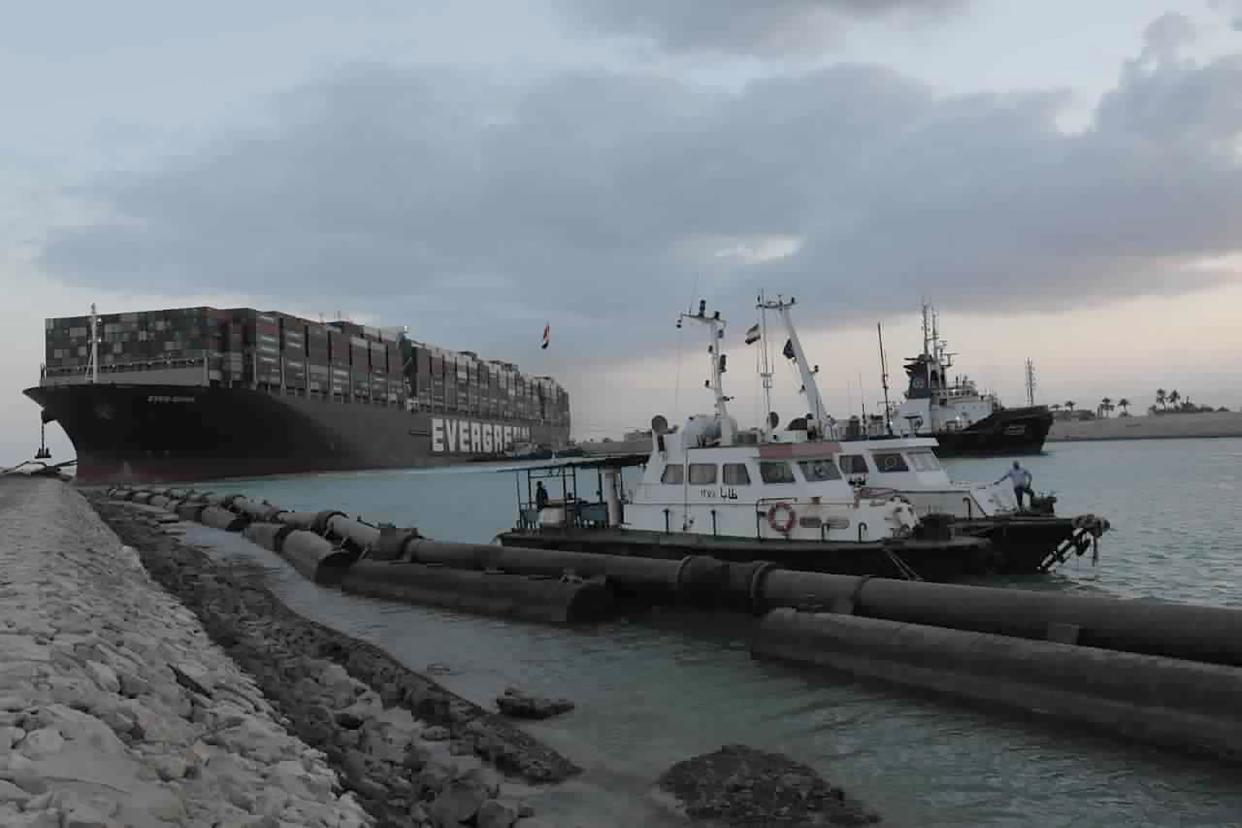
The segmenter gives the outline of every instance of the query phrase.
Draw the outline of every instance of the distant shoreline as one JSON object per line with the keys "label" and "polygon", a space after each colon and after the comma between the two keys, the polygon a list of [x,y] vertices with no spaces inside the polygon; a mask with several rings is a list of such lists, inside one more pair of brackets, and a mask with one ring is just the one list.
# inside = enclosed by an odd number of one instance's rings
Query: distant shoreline
{"label": "distant shoreline", "polygon": [[1048,442],[1105,441],[1110,440],[1242,437],[1242,412],[1212,412],[1210,413],[1149,415],[1078,421],[1055,421],[1047,437]]}

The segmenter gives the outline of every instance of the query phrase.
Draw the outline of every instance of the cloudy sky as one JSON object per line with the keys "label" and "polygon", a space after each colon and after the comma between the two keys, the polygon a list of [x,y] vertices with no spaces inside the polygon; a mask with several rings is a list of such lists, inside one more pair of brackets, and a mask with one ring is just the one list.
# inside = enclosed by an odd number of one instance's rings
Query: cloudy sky
{"label": "cloudy sky", "polygon": [[[0,33],[0,345],[0,462],[28,457],[37,435],[36,409],[19,391],[38,380],[43,317],[194,304],[245,305],[408,326],[416,338],[472,350],[559,377],[572,393],[577,436],[599,436],[705,407],[703,341],[673,325],[677,313],[702,296],[731,321],[729,386],[743,420],[760,414],[753,352],[740,343],[759,290],[797,296],[799,321],[830,405],[840,414],[880,397],[873,325],[882,319],[892,362],[917,350],[920,300],[937,304],[960,369],[1019,404],[1024,359],[1036,361],[1041,400],[1095,404],[1102,395],[1148,403],[1158,385],[1215,405],[1242,406],[1242,5],[1222,0],[1045,0],[565,0],[335,3],[299,0],[190,6],[139,0],[92,4],[49,1],[8,6]],[[799,408],[788,374],[779,374],[778,405],[787,416]],[[553,348],[537,349],[544,321],[553,325]]]}

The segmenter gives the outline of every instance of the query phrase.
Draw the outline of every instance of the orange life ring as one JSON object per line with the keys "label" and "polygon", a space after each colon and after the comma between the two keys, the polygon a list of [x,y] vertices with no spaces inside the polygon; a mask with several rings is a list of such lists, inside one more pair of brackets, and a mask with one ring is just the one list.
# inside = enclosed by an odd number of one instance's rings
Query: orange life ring
{"label": "orange life ring", "polygon": [[773,530],[782,534],[787,534],[791,531],[796,520],[796,514],[792,506],[786,502],[777,502],[770,507],[767,514],[767,518],[769,525]]}

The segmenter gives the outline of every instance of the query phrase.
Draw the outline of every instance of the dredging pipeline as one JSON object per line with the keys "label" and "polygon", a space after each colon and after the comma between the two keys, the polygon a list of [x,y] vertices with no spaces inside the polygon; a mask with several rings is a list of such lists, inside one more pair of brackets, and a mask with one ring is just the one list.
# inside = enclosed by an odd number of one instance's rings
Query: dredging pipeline
{"label": "dredging pipeline", "polygon": [[778,609],[765,615],[751,643],[751,655],[817,666],[1067,722],[1126,738],[1234,762],[1242,760],[1242,720],[1237,700],[1242,697],[1242,671],[1235,667],[1077,645],[845,615]]}
{"label": "dredging pipeline", "polygon": [[766,562],[733,563],[699,555],[676,560],[491,545],[447,543],[422,538],[415,529],[375,527],[337,512],[291,512],[238,497],[214,502],[206,496],[113,490],[112,496],[148,504],[158,495],[179,515],[197,510],[202,523],[235,530],[245,526],[249,538],[285,557],[305,577],[349,592],[525,620],[560,623],[598,620],[631,605],[673,604],[727,608],[763,616],[750,643],[753,655],[830,668],[1063,719],[1154,743],[1235,760],[1242,757],[1242,610],[1139,600],[790,571]]}
{"label": "dredging pipeline", "polygon": [[[732,608],[760,614],[779,608],[817,611],[1000,635],[1242,667],[1242,610],[1155,601],[827,574],[783,569],[769,562],[724,562],[708,556],[688,556],[679,560],[437,541],[421,537],[416,530],[371,526],[337,511],[295,512],[235,496],[219,505],[202,507],[199,519],[208,525],[240,531],[251,514],[296,530],[260,543],[288,557],[288,538],[295,538],[304,569],[323,579],[320,567],[346,569],[364,561],[392,580],[413,580],[433,568],[573,581],[601,580],[623,602],[699,605]],[[114,488],[111,496],[143,502],[166,493]],[[189,503],[212,503],[210,496],[191,494],[175,509],[184,510]],[[326,541],[314,544],[307,536]]]}

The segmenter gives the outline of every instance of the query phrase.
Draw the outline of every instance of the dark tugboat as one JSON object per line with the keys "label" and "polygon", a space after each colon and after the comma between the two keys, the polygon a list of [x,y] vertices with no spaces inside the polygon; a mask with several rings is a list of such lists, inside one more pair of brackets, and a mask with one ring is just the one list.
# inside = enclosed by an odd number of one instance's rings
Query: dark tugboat
{"label": "dark tugboat", "polygon": [[906,400],[897,409],[892,426],[905,436],[934,437],[938,443],[936,454],[942,457],[975,456],[1006,456],[1040,453],[1053,419],[1047,406],[1037,405],[1006,409],[992,393],[980,393],[969,377],[961,376],[950,381],[947,372],[952,365],[951,354],[946,351],[946,342],[940,338],[935,313],[926,304],[923,308],[924,352],[906,360],[904,367],[909,379]]}

